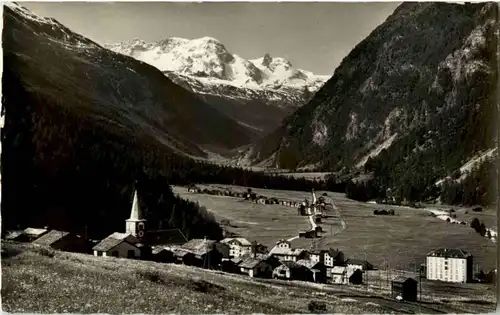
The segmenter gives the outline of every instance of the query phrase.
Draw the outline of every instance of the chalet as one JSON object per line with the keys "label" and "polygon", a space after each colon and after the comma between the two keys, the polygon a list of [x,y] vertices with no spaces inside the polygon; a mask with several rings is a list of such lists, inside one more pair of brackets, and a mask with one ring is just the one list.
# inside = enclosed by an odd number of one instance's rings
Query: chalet
{"label": "chalet", "polygon": [[282,261],[282,264],[274,269],[272,275],[274,279],[294,280],[307,281],[312,281],[313,277],[312,272],[308,268],[293,261]]}
{"label": "chalet", "polygon": [[417,288],[418,282],[411,278],[407,278],[400,276],[391,281],[391,296],[394,298],[406,301],[417,302],[417,292],[418,292]]}
{"label": "chalet", "polygon": [[246,274],[251,277],[271,278],[273,270],[272,266],[268,263],[266,259],[250,256],[245,258],[242,262],[238,264],[241,273]]}
{"label": "chalet", "polygon": [[318,262],[310,260],[298,260],[297,263],[306,267],[311,271],[313,277],[312,281],[314,282],[321,283],[326,283],[327,268],[322,262]]}
{"label": "chalet", "polygon": [[339,249],[333,250],[335,249],[330,249],[324,253],[324,263],[327,267],[342,266],[345,264],[345,260],[344,253],[338,250]]}
{"label": "chalet", "polygon": [[89,247],[87,241],[83,237],[67,232],[55,230],[52,230],[33,241],[33,244],[50,247],[57,250],[73,252],[85,253],[89,253]]}
{"label": "chalet", "polygon": [[223,258],[229,258],[229,248],[226,244],[222,244],[212,240],[202,239],[193,239],[188,242],[180,247],[180,248],[193,254],[198,261],[199,266],[205,268],[212,269],[219,265]]}
{"label": "chalet", "polygon": [[174,261],[175,263],[182,264],[190,266],[199,266],[203,265],[203,261],[200,261],[195,255],[195,254],[187,250],[183,249],[179,247],[175,247],[171,249],[174,255],[175,260]]}
{"label": "chalet", "polygon": [[48,233],[48,229],[32,228],[27,228],[23,230],[11,231],[10,231],[6,234],[5,239],[8,240],[20,242],[31,242],[42,236],[47,233]]}
{"label": "chalet", "polygon": [[141,247],[140,247],[138,238],[129,233],[120,233],[116,232],[102,240],[92,248],[94,256],[109,256],[127,258],[138,258],[142,257]]}
{"label": "chalet", "polygon": [[367,261],[366,260],[352,259],[348,259],[346,262],[346,266],[347,266],[355,270],[358,269],[362,270],[360,271],[373,270],[374,266]]}
{"label": "chalet", "polygon": [[252,252],[252,245],[247,239],[243,238],[226,238],[221,241],[222,244],[225,244],[229,246],[229,258],[237,257],[245,255]]}
{"label": "chalet", "polygon": [[169,263],[171,263],[175,262],[176,258],[173,252],[173,251],[166,247],[162,246],[157,246],[152,249],[152,260],[156,262]]}

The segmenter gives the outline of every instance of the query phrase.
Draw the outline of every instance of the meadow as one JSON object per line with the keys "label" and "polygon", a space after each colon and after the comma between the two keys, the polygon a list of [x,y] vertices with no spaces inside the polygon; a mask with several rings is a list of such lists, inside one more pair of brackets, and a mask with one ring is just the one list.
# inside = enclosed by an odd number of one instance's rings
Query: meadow
{"label": "meadow", "polygon": [[[430,251],[443,247],[460,248],[474,255],[475,268],[487,271],[496,268],[496,244],[478,234],[471,228],[463,225],[451,224],[434,217],[424,209],[415,209],[357,202],[346,198],[344,194],[327,192],[328,198],[332,200],[339,210],[342,218],[346,223],[346,229],[341,230],[339,218],[330,218],[320,225],[328,233],[316,243],[318,249],[336,248],[343,251],[348,258],[364,259],[381,268],[404,269],[413,269],[412,264],[425,262],[425,257]],[[296,209],[275,205],[258,205],[236,198],[190,193],[183,187],[174,187],[174,191],[184,198],[199,202],[215,213],[216,217],[230,219],[240,226],[232,231],[250,239],[262,240],[268,246],[280,238],[288,238],[296,235],[299,229],[305,229],[310,227],[306,217],[299,216]],[[311,199],[311,194],[306,192],[260,189],[251,189],[256,193],[266,196],[301,201],[305,198]],[[396,213],[394,216],[372,214],[375,209],[394,209]],[[291,244],[296,247],[311,247],[311,239],[300,239]],[[247,187],[219,185],[209,185],[221,188],[230,187],[235,191],[246,191]],[[320,196],[325,192],[319,190],[315,195]],[[484,212],[483,216],[489,215]]]}
{"label": "meadow", "polygon": [[358,286],[335,286],[293,281],[284,281],[264,279],[253,279],[246,276],[230,274],[181,265],[108,257],[95,257],[90,255],[62,252],[27,244],[2,242],[2,309],[9,313],[97,313],[120,314],[126,313],[159,314],[177,313],[182,314],[203,314],[214,313],[239,314],[262,313],[273,314],[321,313],[318,309],[309,309],[310,303],[323,304],[325,313],[414,313],[420,311],[427,314],[475,312],[474,304],[464,304],[461,308],[441,302],[425,303],[413,303],[399,302]]}

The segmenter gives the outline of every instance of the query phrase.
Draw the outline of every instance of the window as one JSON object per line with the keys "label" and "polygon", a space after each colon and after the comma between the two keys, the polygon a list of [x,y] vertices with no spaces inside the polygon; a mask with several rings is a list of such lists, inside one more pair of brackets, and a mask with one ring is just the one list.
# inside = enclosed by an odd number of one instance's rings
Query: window
{"label": "window", "polygon": [[128,250],[127,257],[128,258],[134,258],[135,256],[135,251],[133,250]]}

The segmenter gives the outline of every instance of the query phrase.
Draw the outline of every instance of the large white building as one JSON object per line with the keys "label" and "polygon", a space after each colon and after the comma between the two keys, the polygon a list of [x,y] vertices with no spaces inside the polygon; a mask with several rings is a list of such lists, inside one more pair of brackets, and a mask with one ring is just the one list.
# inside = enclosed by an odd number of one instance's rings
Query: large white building
{"label": "large white building", "polygon": [[438,280],[442,281],[464,283],[472,280],[473,256],[470,254],[460,249],[454,249],[442,248],[429,253],[426,258],[426,277],[430,280]]}

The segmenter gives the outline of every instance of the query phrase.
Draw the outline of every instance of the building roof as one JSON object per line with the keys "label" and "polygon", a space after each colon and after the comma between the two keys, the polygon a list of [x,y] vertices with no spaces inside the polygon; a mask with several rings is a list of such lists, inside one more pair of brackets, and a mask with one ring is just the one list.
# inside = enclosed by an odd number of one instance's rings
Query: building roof
{"label": "building roof", "polygon": [[39,245],[49,245],[53,244],[58,241],[70,234],[69,232],[54,230],[52,230],[37,239],[32,242]]}
{"label": "building roof", "polygon": [[213,249],[215,244],[216,244],[216,241],[212,240],[202,239],[193,239],[181,246],[182,249],[189,251],[196,255],[201,255],[205,254]]}
{"label": "building roof", "polygon": [[47,232],[48,231],[47,229],[31,228],[27,228],[23,230],[23,233],[29,235],[37,236]]}
{"label": "building roof", "polygon": [[297,263],[293,261],[283,261],[282,264],[290,269],[299,269],[304,268],[304,266]]}
{"label": "building roof", "polygon": [[426,255],[429,256],[437,257],[456,258],[460,258],[465,259],[468,257],[472,256],[471,254],[464,251],[460,249],[452,248],[442,248],[431,252]]}
{"label": "building roof", "polygon": [[251,242],[244,238],[226,238],[222,240],[221,243],[228,244],[226,243],[232,242],[234,241],[239,243],[241,247],[242,246],[251,246]]}
{"label": "building roof", "polygon": [[321,263],[319,262],[313,261],[311,260],[302,259],[297,261],[297,264],[302,265],[310,269],[312,269],[317,265]]}
{"label": "building roof", "polygon": [[327,251],[330,257],[335,258],[340,254],[342,253],[341,251],[332,249],[330,249]]}
{"label": "building roof", "polygon": [[142,212],[140,208],[139,201],[137,193],[137,190],[135,190],[134,193],[133,201],[131,211],[130,218],[127,220],[132,221],[140,221],[144,220],[144,218]]}
{"label": "building roof", "polygon": [[410,277],[398,276],[391,281],[393,282],[400,283],[404,283],[408,281],[408,280],[412,282],[417,282],[416,280]]}
{"label": "building roof", "polygon": [[167,251],[172,252],[172,250],[164,246],[156,246],[152,248],[152,254],[156,254],[154,255],[161,253],[163,251]]}
{"label": "building roof", "polygon": [[364,267],[365,268],[367,268],[372,265],[367,261],[366,260],[354,259],[347,259],[346,264],[356,265],[360,265]]}
{"label": "building roof", "polygon": [[132,235],[128,233],[121,233],[115,232],[99,242],[99,243],[95,245],[92,249],[96,251],[108,251],[113,248],[122,243],[122,242],[126,242],[134,246],[139,242],[137,238],[136,238]]}
{"label": "building roof", "polygon": [[5,239],[10,240],[16,239],[18,237],[24,234],[23,230],[16,230],[14,231],[7,231],[5,238]]}
{"label": "building roof", "polygon": [[332,268],[331,271],[332,274],[342,274],[346,273],[346,267],[340,266],[336,266]]}
{"label": "building roof", "polygon": [[177,248],[173,249],[173,251],[174,255],[180,258],[181,258],[188,254],[194,255],[193,253],[187,250],[180,248]]}
{"label": "building roof", "polygon": [[263,261],[262,259],[251,257],[245,258],[242,262],[237,265],[242,268],[251,269],[257,266],[259,263]]}
{"label": "building roof", "polygon": [[293,256],[297,256],[307,250],[304,249],[297,248],[299,249],[284,248],[276,247],[271,250],[270,254],[280,255]]}

